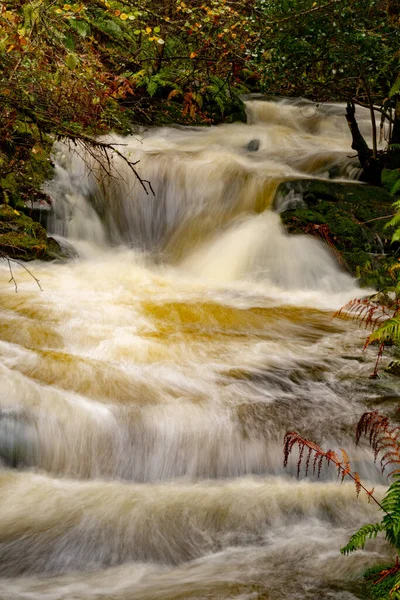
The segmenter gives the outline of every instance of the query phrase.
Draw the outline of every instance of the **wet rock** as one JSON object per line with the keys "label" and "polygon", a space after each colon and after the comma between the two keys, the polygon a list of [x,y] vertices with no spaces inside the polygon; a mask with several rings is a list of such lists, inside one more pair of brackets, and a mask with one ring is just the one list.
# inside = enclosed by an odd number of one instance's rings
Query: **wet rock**
{"label": "wet rock", "polygon": [[[304,180],[284,182],[279,188],[275,208],[281,212],[282,221],[290,233],[305,233],[313,235],[324,241],[331,248],[341,266],[357,277],[361,286],[374,288],[379,290],[395,285],[389,269],[398,260],[391,246],[391,232],[384,227],[393,213],[392,204],[393,198],[385,189],[356,183],[347,183],[332,181]],[[296,206],[286,200],[292,196],[303,201]]]}
{"label": "wet rock", "polygon": [[400,377],[400,360],[395,360],[390,362],[388,366],[386,367],[385,372],[395,376]]}
{"label": "wet rock", "polygon": [[28,261],[36,259],[49,260],[65,258],[63,251],[57,241],[47,235],[45,230],[41,225],[19,211],[5,204],[0,205],[0,251],[14,259]]}
{"label": "wet rock", "polygon": [[260,141],[257,139],[253,139],[247,144],[246,149],[251,152],[254,152],[259,150],[260,145]]}

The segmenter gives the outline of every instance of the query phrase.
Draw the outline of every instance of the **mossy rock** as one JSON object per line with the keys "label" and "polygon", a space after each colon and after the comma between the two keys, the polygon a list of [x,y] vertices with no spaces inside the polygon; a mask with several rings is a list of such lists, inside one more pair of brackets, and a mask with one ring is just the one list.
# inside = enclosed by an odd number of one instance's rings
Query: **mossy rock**
{"label": "mossy rock", "polygon": [[47,236],[45,229],[38,223],[10,206],[3,204],[0,207],[0,252],[5,254],[15,259],[28,261],[36,259],[49,260],[64,258],[63,253],[58,243],[52,238]]}
{"label": "mossy rock", "polygon": [[395,376],[400,377],[400,360],[395,360],[390,362],[388,366],[386,367],[385,372]]}
{"label": "mossy rock", "polygon": [[313,180],[283,182],[280,186],[277,196],[284,205],[285,197],[294,193],[297,198],[297,205],[292,205],[281,214],[282,220],[290,233],[307,233],[323,239],[332,249],[342,265],[359,280],[360,285],[364,287],[373,287],[379,290],[395,284],[389,268],[399,261],[394,254],[391,242],[391,232],[384,227],[393,214],[392,204],[393,198],[385,189],[363,184]]}

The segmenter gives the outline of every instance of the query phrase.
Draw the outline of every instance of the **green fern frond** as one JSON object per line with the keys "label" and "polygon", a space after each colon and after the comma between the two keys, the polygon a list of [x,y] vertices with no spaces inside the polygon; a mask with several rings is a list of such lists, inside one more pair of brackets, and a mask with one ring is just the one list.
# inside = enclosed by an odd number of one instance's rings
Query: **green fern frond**
{"label": "green fern frond", "polygon": [[396,212],[396,213],[391,220],[387,223],[386,227],[399,227],[400,223],[400,212]]}
{"label": "green fern frond", "polygon": [[390,593],[390,599],[393,600],[400,600],[400,574],[397,574],[394,579],[394,584],[389,593]]}
{"label": "green fern frond", "polygon": [[395,82],[389,92],[389,98],[391,98],[398,94],[400,94],[400,76],[398,76]]}
{"label": "green fern frond", "polygon": [[[400,199],[398,200],[397,200],[392,204],[392,208],[397,212],[400,211]],[[398,183],[397,181],[395,185]],[[399,180],[400,182],[400,179]]]}
{"label": "green fern frond", "polygon": [[391,342],[395,344],[400,344],[400,316],[396,316],[386,320],[374,331],[370,334],[367,340],[366,345],[367,346],[373,342],[377,341],[381,343],[386,342]]}
{"label": "green fern frond", "polygon": [[348,543],[340,550],[341,554],[346,555],[356,550],[364,548],[365,543],[367,539],[375,538],[379,532],[383,531],[384,527],[383,523],[377,523],[373,524],[368,524],[363,526],[357,531],[352,535]]}
{"label": "green fern frond", "polygon": [[394,476],[394,480],[388,489],[381,503],[383,508],[389,513],[390,513],[392,517],[397,515],[400,524],[400,482],[398,474]]}
{"label": "green fern frond", "polygon": [[[396,195],[399,191],[400,193],[400,177],[395,183],[390,192],[391,194],[392,195]],[[398,201],[394,203],[398,205],[397,210],[400,210],[400,201]]]}

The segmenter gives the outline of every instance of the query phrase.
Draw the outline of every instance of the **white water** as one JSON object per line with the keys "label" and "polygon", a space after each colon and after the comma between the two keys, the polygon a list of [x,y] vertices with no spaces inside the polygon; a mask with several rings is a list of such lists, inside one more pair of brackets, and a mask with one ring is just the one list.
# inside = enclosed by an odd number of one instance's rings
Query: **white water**
{"label": "white water", "polygon": [[[59,146],[55,180],[47,185],[55,203],[54,231],[67,237],[80,256],[64,264],[33,263],[31,267],[45,291],[40,292],[27,273],[17,269],[18,293],[13,292],[5,266],[0,269],[0,388],[0,455],[4,462],[0,475],[0,597],[6,599],[92,600],[97,599],[237,600],[335,598],[345,600],[363,597],[358,581],[364,568],[386,558],[385,544],[372,541],[364,552],[343,558],[338,551],[359,524],[378,520],[379,512],[356,494],[352,484],[338,484],[335,473],[324,471],[320,480],[296,480],[294,463],[284,471],[282,445],[284,432],[294,428],[325,446],[346,447],[354,458],[356,468],[382,495],[384,487],[367,449],[354,450],[353,429],[359,415],[382,399],[384,387],[368,379],[375,356],[361,351],[364,334],[354,324],[332,319],[332,312],[360,292],[355,281],[341,270],[323,244],[305,236],[286,236],[270,207],[280,180],[325,175],[334,170],[340,178],[354,177],[354,165],[346,157],[350,141],[336,106],[312,116],[295,106],[249,102],[250,123],[198,130],[160,129],[145,133],[142,139],[115,139],[152,184],[156,195],[146,195],[125,163],[115,156],[111,181],[95,162],[88,174],[86,157],[68,154],[66,146]],[[245,150],[252,138],[261,140],[258,152]]]}

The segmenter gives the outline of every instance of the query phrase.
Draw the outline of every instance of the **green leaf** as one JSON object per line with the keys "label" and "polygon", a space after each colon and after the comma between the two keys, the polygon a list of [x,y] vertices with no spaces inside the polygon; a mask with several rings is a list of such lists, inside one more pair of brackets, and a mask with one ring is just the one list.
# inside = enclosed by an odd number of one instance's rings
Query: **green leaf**
{"label": "green leaf", "polygon": [[73,39],[70,34],[68,34],[63,38],[63,42],[65,46],[68,50],[73,51],[75,50],[75,44]]}
{"label": "green leaf", "polygon": [[109,20],[104,23],[104,30],[111,35],[116,36],[114,37],[119,37],[122,35],[122,31],[120,27],[116,22],[112,20]]}
{"label": "green leaf", "polygon": [[79,60],[76,54],[72,53],[69,53],[65,61],[67,66],[70,70],[74,70],[79,63]]}
{"label": "green leaf", "polygon": [[69,23],[72,28],[82,37],[84,38],[88,35],[90,34],[90,27],[86,22],[79,20],[77,20],[69,19]]}
{"label": "green leaf", "polygon": [[150,80],[147,86],[147,91],[151,97],[155,94],[159,86],[158,81],[153,78],[154,79]]}
{"label": "green leaf", "polygon": [[364,548],[365,543],[367,539],[371,539],[372,537],[376,537],[378,533],[384,529],[384,525],[381,523],[377,523],[373,524],[368,524],[363,526],[357,531],[352,535],[347,545],[340,549],[341,554],[348,554],[356,550]]}
{"label": "green leaf", "polygon": [[396,95],[400,93],[400,76],[398,76],[394,84],[389,92],[389,98],[391,98]]}

